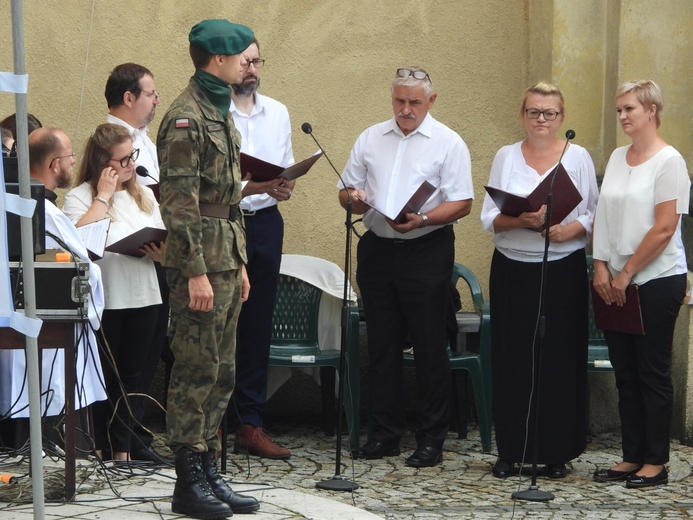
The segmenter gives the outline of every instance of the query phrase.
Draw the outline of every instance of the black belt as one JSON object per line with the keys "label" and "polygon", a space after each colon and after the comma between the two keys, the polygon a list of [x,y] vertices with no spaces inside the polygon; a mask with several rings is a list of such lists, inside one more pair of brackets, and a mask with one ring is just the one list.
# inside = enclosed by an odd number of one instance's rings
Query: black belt
{"label": "black belt", "polygon": [[274,211],[278,211],[277,204],[257,210],[248,210],[242,209],[242,214],[243,212],[244,217],[251,217],[255,216],[260,215]]}
{"label": "black belt", "polygon": [[241,213],[239,204],[231,205],[204,203],[199,204],[200,215],[202,216],[225,219],[232,221],[238,220]]}
{"label": "black belt", "polygon": [[442,236],[451,226],[447,225],[445,226],[413,239],[387,238],[381,237],[370,231],[367,232],[372,235],[372,237],[380,241],[384,241],[397,246],[404,246],[418,244],[434,238]]}

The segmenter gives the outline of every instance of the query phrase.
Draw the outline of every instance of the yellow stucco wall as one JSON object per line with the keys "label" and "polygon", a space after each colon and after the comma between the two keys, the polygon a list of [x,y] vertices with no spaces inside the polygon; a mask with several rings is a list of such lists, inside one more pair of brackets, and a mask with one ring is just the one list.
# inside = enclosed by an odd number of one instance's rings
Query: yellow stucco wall
{"label": "yellow stucco wall", "polygon": [[[362,129],[390,117],[389,83],[396,67],[414,63],[428,69],[439,95],[432,114],[461,134],[471,150],[476,198],[472,213],[457,225],[457,259],[469,265],[486,287],[492,236],[481,231],[478,216],[490,165],[497,148],[523,137],[517,115],[523,88],[541,78],[556,82],[565,92],[568,116],[564,128],[576,128],[576,142],[589,148],[600,173],[615,145],[624,143],[613,114],[613,91],[618,82],[635,76],[660,80],[665,92],[666,112],[662,133],[693,163],[690,134],[693,92],[691,79],[693,3],[689,0],[580,0],[350,0],[260,0],[252,2],[221,0],[164,0],[136,1],[47,0],[24,2],[26,66],[29,77],[28,108],[46,125],[65,127],[79,153],[90,131],[105,118],[104,83],[112,67],[126,61],[136,61],[152,69],[163,102],[150,130],[155,135],[162,112],[186,84],[193,70],[186,48],[189,28],[203,18],[223,17],[252,26],[260,40],[267,63],[262,72],[262,92],[287,104],[291,115],[296,159],[305,157],[317,149],[311,139],[300,131],[300,124],[308,120],[337,168],[341,171],[354,141]],[[310,174],[301,180],[291,201],[282,205],[286,221],[285,252],[319,256],[341,264],[343,257],[343,212],[336,202],[336,176],[322,159]],[[0,70],[12,70],[10,2],[4,2],[0,16]],[[0,116],[14,112],[13,96],[0,93]]]}
{"label": "yellow stucco wall", "polygon": [[[525,87],[528,39],[525,3],[520,1],[434,0],[412,1],[378,0],[274,0],[249,2],[200,0],[195,2],[167,0],[96,2],[92,19],[92,1],[84,0],[24,1],[26,67],[30,78],[27,107],[46,125],[61,126],[73,137],[76,153],[81,150],[87,136],[105,117],[104,85],[111,68],[120,63],[133,60],[151,69],[163,101],[151,128],[155,133],[164,110],[186,84],[193,70],[187,51],[187,35],[191,26],[204,18],[224,17],[253,27],[268,63],[262,71],[262,92],[287,104],[292,120],[294,150],[297,160],[315,151],[313,140],[299,130],[302,123],[308,121],[340,172],[356,138],[363,129],[392,116],[388,87],[396,67],[415,63],[428,69],[439,95],[432,114],[461,134],[471,150],[477,199],[473,213],[457,226],[457,258],[469,264],[485,281],[491,249],[490,235],[481,232],[478,218],[483,188],[495,152],[502,145],[516,140],[520,135],[516,117],[521,91]],[[336,176],[322,159],[306,178],[301,180],[290,202],[282,204],[286,222],[285,252],[315,255],[343,264],[343,211],[336,202]],[[0,16],[0,41],[8,49],[0,55],[0,70],[12,70],[9,6]],[[0,116],[14,112],[14,99],[9,93],[0,95]],[[92,20],[88,62],[86,53]]]}

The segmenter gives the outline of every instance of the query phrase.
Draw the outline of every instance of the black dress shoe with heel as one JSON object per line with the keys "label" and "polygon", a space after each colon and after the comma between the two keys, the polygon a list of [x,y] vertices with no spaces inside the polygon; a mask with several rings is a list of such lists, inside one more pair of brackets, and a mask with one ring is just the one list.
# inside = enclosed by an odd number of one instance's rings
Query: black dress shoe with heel
{"label": "black dress shoe with heel", "polygon": [[593,480],[597,482],[606,482],[623,481],[627,479],[630,475],[634,474],[642,468],[642,465],[640,465],[629,471],[620,471],[606,468],[598,469],[594,472],[593,476]]}
{"label": "black dress shoe with heel", "polygon": [[389,442],[384,442],[373,440],[369,441],[359,449],[353,452],[353,458],[360,459],[369,459],[367,460],[379,459],[385,457],[400,455],[401,452],[399,447],[399,443],[395,441]]}
{"label": "black dress shoe with heel", "polygon": [[638,489],[641,488],[651,487],[668,484],[668,473],[666,467],[663,467],[661,471],[657,475],[650,477],[639,475],[635,473],[628,476],[626,480],[626,487]]}
{"label": "black dress shoe with heel", "polygon": [[420,446],[412,453],[413,454],[404,461],[409,466],[418,468],[423,467],[432,467],[442,462],[442,449],[437,448],[430,446]]}
{"label": "black dress shoe with heel", "polygon": [[546,466],[547,476],[553,479],[558,479],[565,478],[568,473],[568,469],[564,463],[557,464],[549,464]]}
{"label": "black dress shoe with heel", "polygon": [[499,457],[493,467],[492,472],[493,476],[497,478],[507,478],[517,473],[514,468],[514,464],[506,461],[500,458]]}

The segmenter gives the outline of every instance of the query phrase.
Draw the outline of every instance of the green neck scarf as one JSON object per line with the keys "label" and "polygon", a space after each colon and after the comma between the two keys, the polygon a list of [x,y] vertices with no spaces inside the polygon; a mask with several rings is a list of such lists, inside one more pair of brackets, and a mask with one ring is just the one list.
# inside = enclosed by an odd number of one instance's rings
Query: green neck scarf
{"label": "green neck scarf", "polygon": [[226,119],[231,105],[231,89],[228,83],[214,75],[198,68],[193,77],[196,82],[219,112],[223,119]]}

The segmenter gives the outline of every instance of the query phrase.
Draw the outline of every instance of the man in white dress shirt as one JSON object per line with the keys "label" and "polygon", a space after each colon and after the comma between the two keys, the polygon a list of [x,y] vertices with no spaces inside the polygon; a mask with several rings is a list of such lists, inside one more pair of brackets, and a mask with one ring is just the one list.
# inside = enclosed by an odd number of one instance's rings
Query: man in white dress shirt
{"label": "man in white dress shirt", "polygon": [[[450,285],[454,256],[454,235],[451,224],[470,213],[473,196],[470,155],[466,145],[457,133],[433,118],[429,113],[437,97],[428,73],[418,67],[398,68],[391,89],[394,118],[366,129],[357,139],[343,173],[348,190],[340,188],[339,199],[344,207],[350,198],[354,214],[365,214],[363,220],[368,230],[359,241],[357,255],[357,279],[364,307],[368,335],[370,399],[373,423],[371,438],[354,454],[356,458],[376,459],[400,454],[399,441],[406,427],[402,397],[402,350],[408,335],[414,347],[419,406],[416,436],[417,448],[405,463],[414,467],[434,466],[442,461],[442,448],[449,427],[450,411],[450,366],[446,348],[448,343],[448,322],[454,313]],[[400,222],[393,220],[424,180],[430,182],[436,189],[418,213],[408,212]]]}
{"label": "man in white dress shirt", "polygon": [[[270,459],[288,459],[291,452],[274,444],[263,430],[263,414],[267,399],[267,377],[272,318],[281,261],[284,224],[277,203],[289,199],[295,181],[275,180],[255,183],[251,177],[246,177],[243,184],[241,207],[244,214],[248,260],[246,267],[252,289],[249,298],[242,306],[237,329],[236,372],[236,384],[233,396],[236,408],[230,407],[230,420],[239,422],[236,429],[234,453],[243,452]],[[278,101],[258,93],[259,72],[265,60],[260,58],[258,41],[254,40],[243,54],[249,63],[241,84],[232,85],[232,103],[230,109],[236,127],[242,137],[241,152],[280,166],[287,166],[293,163],[290,120],[287,108]],[[250,172],[242,171],[244,177]]]}
{"label": "man in white dress shirt", "polygon": [[[159,167],[156,146],[148,135],[148,126],[155,117],[156,108],[160,101],[151,71],[145,67],[134,63],[124,63],[115,67],[108,78],[105,89],[105,96],[109,110],[106,122],[125,127],[132,136],[134,149],[139,149],[136,167],[145,167],[148,176],[137,175],[137,181],[152,188],[158,200]],[[155,263],[162,301],[158,314],[155,337],[141,373],[140,388],[148,391],[155,374],[158,363],[164,351],[168,356],[167,339],[168,317],[169,311],[168,300],[169,290],[165,278],[165,271],[159,263]],[[172,464],[172,460],[161,455],[151,445],[153,437],[141,424],[144,416],[144,401],[140,398],[132,400],[136,420],[134,428],[135,435],[132,441],[131,459]]]}
{"label": "man in white dress shirt", "polygon": [[125,63],[115,67],[108,78],[105,89],[105,95],[109,110],[106,122],[119,125],[128,129],[133,139],[133,147],[140,150],[136,165],[145,167],[151,177],[138,176],[137,180],[142,184],[147,185],[158,183],[159,175],[159,168],[156,147],[148,135],[148,126],[155,117],[156,106],[161,102],[155,85],[153,74],[145,67],[132,63]]}

